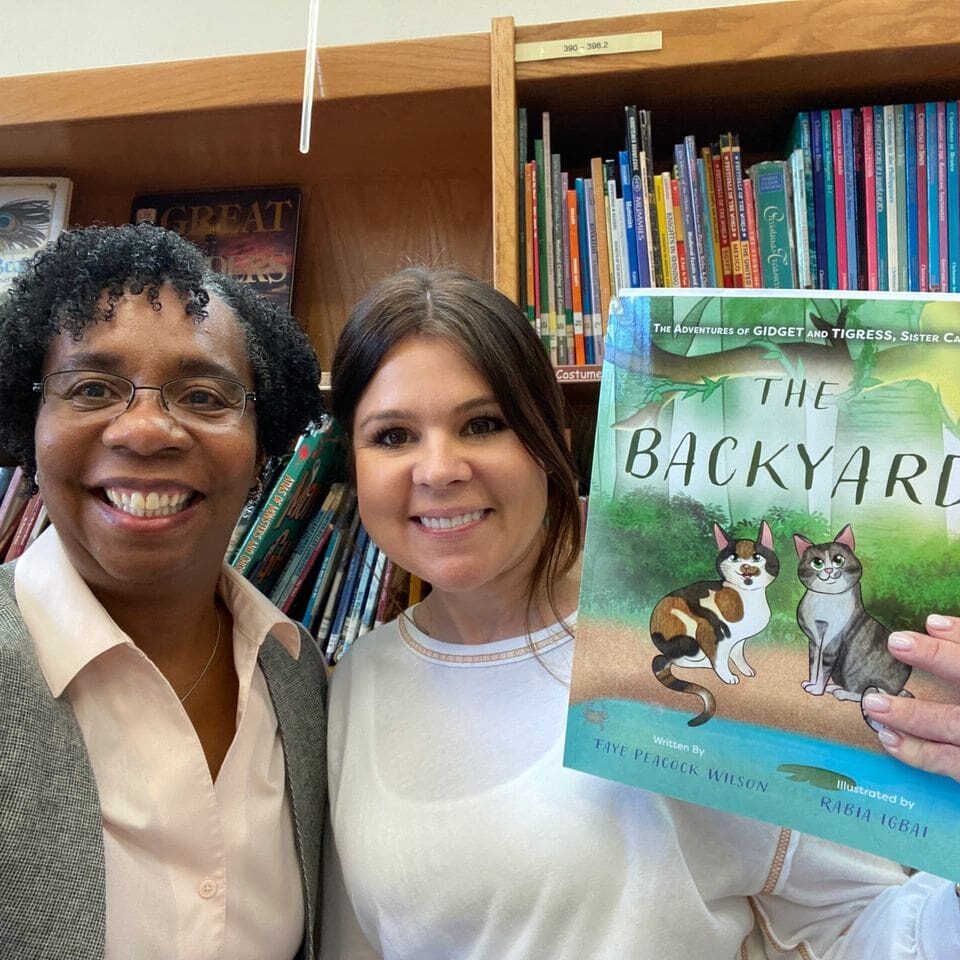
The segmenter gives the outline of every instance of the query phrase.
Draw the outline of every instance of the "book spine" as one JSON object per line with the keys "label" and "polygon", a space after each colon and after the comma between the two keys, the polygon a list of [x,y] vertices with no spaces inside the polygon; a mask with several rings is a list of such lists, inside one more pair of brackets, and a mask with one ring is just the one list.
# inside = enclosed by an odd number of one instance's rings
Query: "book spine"
{"label": "book spine", "polygon": [[948,292],[960,292],[960,179],[960,116],[958,116],[958,102],[954,100],[946,101],[947,193],[948,246]]}
{"label": "book spine", "polygon": [[663,197],[662,177],[658,174],[654,179],[654,189],[655,212],[659,238],[658,249],[661,260],[661,268],[662,286],[668,288],[673,286],[670,266],[666,212]]}
{"label": "book spine", "polygon": [[24,506],[4,558],[4,562],[8,563],[22,555],[30,541],[32,530],[38,519],[43,503],[41,494],[37,493],[29,497]]}
{"label": "book spine", "polygon": [[690,287],[701,287],[702,283],[697,250],[698,246],[695,231],[693,191],[690,178],[690,172],[687,162],[685,145],[677,143],[674,148],[674,176],[680,199],[680,212],[683,228],[684,251]]}
{"label": "book spine", "polygon": [[608,207],[608,221],[610,225],[610,235],[613,260],[613,267],[611,296],[619,296],[619,291],[628,285],[624,261],[622,212],[620,213],[622,202],[616,195],[615,180],[609,180],[606,196]]}
{"label": "book spine", "polygon": [[[638,277],[638,287],[651,287],[651,274],[649,217],[645,181],[640,169],[631,171],[631,185],[633,209],[633,217],[637,255]],[[638,164],[643,165],[643,158],[642,153],[638,159]]]}
{"label": "book spine", "polygon": [[710,145],[711,168],[716,221],[720,247],[720,261],[722,272],[723,286],[731,289],[734,285],[731,252],[731,241],[726,207],[720,146],[717,142]]}
{"label": "book spine", "polygon": [[666,249],[668,259],[670,279],[670,286],[676,288],[681,287],[681,278],[679,265],[672,182],[669,174],[665,172],[660,176],[661,188],[661,201],[663,208],[665,225]]}
{"label": "book spine", "polygon": [[544,145],[542,139],[534,140],[535,162],[535,178],[537,210],[536,226],[540,325],[542,338],[552,362],[557,363],[557,348],[555,336],[555,320],[552,328],[550,308],[551,299],[548,261],[550,254],[548,243],[548,224],[546,183],[549,179],[548,168],[544,161]]}
{"label": "book spine", "polygon": [[716,237],[715,225],[711,213],[713,205],[712,198],[712,173],[708,174],[709,168],[703,157],[696,158],[698,181],[701,187],[700,196],[702,206],[701,213],[701,222],[703,226],[705,255],[704,264],[704,282],[706,286],[713,287],[722,286],[722,273],[718,281],[719,249],[719,243]]}
{"label": "book spine", "polygon": [[889,259],[887,235],[886,198],[886,159],[883,107],[873,106],[874,155],[874,172],[876,184],[875,198],[876,212],[877,273],[878,290],[884,291],[889,289]]}
{"label": "book spine", "polygon": [[557,352],[558,363],[563,364],[570,362],[572,331],[568,333],[566,318],[563,245],[563,225],[562,174],[559,154],[551,154],[551,228],[553,232],[552,250],[553,254],[552,269],[553,291],[553,309],[556,319]]}
{"label": "book spine", "polygon": [[894,291],[900,290],[899,281],[899,261],[900,255],[897,222],[900,199],[897,190],[896,153],[896,141],[894,107],[886,104],[883,109],[884,119],[884,161],[886,196],[885,205],[887,228],[888,289]]}
{"label": "book spine", "polygon": [[373,627],[380,604],[380,599],[384,594],[384,579],[387,563],[387,556],[382,550],[376,550],[376,560],[364,608],[361,615],[358,635],[361,636],[370,631]]}
{"label": "book spine", "polygon": [[862,109],[864,179],[865,229],[867,264],[867,289],[874,291],[879,290],[878,276],[876,178],[874,131],[873,108],[868,106]]}
{"label": "book spine", "polygon": [[551,357],[554,364],[560,363],[561,345],[557,321],[555,254],[554,209],[551,122],[550,113],[544,110],[542,117],[543,162],[541,166],[544,189],[544,215],[543,232],[545,255],[543,267],[545,272],[545,287],[548,328],[551,338]]}
{"label": "book spine", "polygon": [[596,229],[598,253],[598,275],[601,317],[608,317],[611,294],[611,249],[605,192],[605,179],[603,174],[601,158],[595,157],[590,160],[591,180],[594,196],[594,207],[596,211]]}
{"label": "book spine", "polygon": [[528,159],[528,116],[526,107],[519,107],[517,113],[517,135],[518,207],[518,277],[521,300],[519,305],[529,317],[529,287],[527,283],[527,242],[528,232],[527,227],[526,166]]}
{"label": "book spine", "polygon": [[830,117],[833,161],[834,210],[836,229],[836,246],[838,289],[849,289],[848,254],[848,241],[846,203],[847,188],[845,154],[842,119],[842,111],[838,109],[829,110]]}
{"label": "book spine", "polygon": [[845,108],[840,111],[843,143],[843,157],[845,188],[845,222],[847,245],[847,287],[854,290],[859,288],[858,235],[858,222],[859,216],[857,191],[855,139],[853,112],[851,108]]}
{"label": "book spine", "polygon": [[757,273],[755,259],[755,244],[752,250],[749,239],[749,229],[747,221],[746,202],[744,191],[744,175],[738,134],[731,134],[731,153],[733,164],[735,196],[736,200],[738,224],[743,255],[744,286],[748,288],[758,287],[760,282]]}
{"label": "book spine", "polygon": [[866,189],[864,159],[863,120],[861,111],[852,111],[852,153],[853,181],[855,185],[855,219],[854,238],[856,249],[856,289],[868,290],[868,267],[866,245],[867,241],[866,214]]}
{"label": "book spine", "polygon": [[589,239],[587,227],[586,186],[583,178],[575,178],[575,190],[577,201],[578,238],[580,262],[582,310],[584,321],[584,339],[585,361],[588,365],[594,363],[594,341],[592,291]]}
{"label": "book spine", "polygon": [[703,191],[698,169],[696,141],[694,135],[685,135],[683,146],[690,194],[692,229],[696,242],[694,247],[697,276],[700,286],[708,286],[706,259],[707,255],[707,245],[702,213],[703,207]]}
{"label": "book spine", "polygon": [[940,282],[939,264],[940,258],[939,239],[938,204],[937,121],[936,102],[928,102],[924,104],[926,136],[926,155],[927,159],[926,194],[928,254],[928,290],[933,291],[939,290]]}
{"label": "book spine", "polygon": [[620,186],[624,209],[625,229],[630,287],[638,287],[640,283],[639,263],[638,263],[632,182],[627,151],[619,151],[618,156],[620,175]]}
{"label": "book spine", "polygon": [[923,103],[913,104],[916,153],[916,173],[914,187],[916,202],[917,259],[917,282],[921,292],[929,292],[929,250],[927,208],[926,116]]}
{"label": "book spine", "polygon": [[566,195],[567,207],[567,218],[569,235],[568,244],[570,255],[571,294],[573,313],[574,335],[574,362],[581,365],[585,363],[583,310],[579,246],[579,223],[577,213],[577,195],[575,190],[568,190]]}
{"label": "book spine", "polygon": [[815,227],[817,270],[815,286],[821,290],[829,287],[829,273],[827,257],[826,231],[827,227],[826,212],[826,194],[822,121],[822,114],[819,110],[810,112],[812,139]]}
{"label": "book spine", "polygon": [[385,623],[390,613],[390,605],[392,593],[392,586],[395,569],[395,565],[392,559],[387,558],[386,565],[382,575],[381,586],[374,621],[374,628],[378,627]]}
{"label": "book spine", "polygon": [[799,288],[809,288],[812,283],[811,279],[808,240],[809,235],[806,223],[807,206],[806,201],[803,150],[798,147],[791,152],[789,164],[791,179],[791,197],[793,216],[794,247],[796,256],[797,284]]}
{"label": "book spine", "polygon": [[818,254],[817,250],[815,200],[813,181],[812,126],[810,113],[805,111],[798,114],[799,142],[803,153],[804,173],[804,185],[807,207],[806,217],[807,227],[807,248],[809,252],[810,269],[807,286],[816,286],[818,274]]}
{"label": "book spine", "polygon": [[646,159],[646,194],[648,201],[648,218],[651,225],[651,256],[654,268],[653,275],[653,284],[661,288],[666,283],[663,271],[664,256],[661,248],[662,240],[657,229],[656,196],[654,189],[654,168],[652,140],[652,123],[651,112],[646,109],[638,109],[638,115],[640,134],[640,148]]}
{"label": "book spine", "polygon": [[937,119],[938,214],[939,240],[939,288],[941,292],[947,292],[949,288],[949,247],[947,183],[946,103],[939,100],[936,104]]}
{"label": "book spine", "polygon": [[768,161],[755,164],[750,168],[748,181],[745,186],[751,189],[754,199],[757,242],[759,250],[758,269],[763,287],[773,289],[795,288],[797,284],[792,246],[792,235],[786,163],[782,161]]}
{"label": "book spine", "polygon": [[549,354],[549,344],[546,338],[541,317],[541,310],[539,256],[540,246],[537,198],[538,194],[537,164],[534,160],[527,164],[527,172],[529,183],[528,251],[527,264],[528,284],[532,292],[528,294],[530,301],[528,308],[528,317]]}
{"label": "book spine", "polygon": [[331,662],[335,663],[342,656],[343,648],[344,630],[347,624],[347,619],[355,599],[363,562],[367,550],[368,536],[362,523],[358,531],[355,545],[351,554],[331,628],[328,647]]}
{"label": "book spine", "polygon": [[603,351],[603,343],[607,319],[600,311],[600,299],[598,275],[599,253],[596,230],[596,211],[594,207],[594,194],[589,179],[584,181],[584,196],[586,212],[586,222],[587,248],[589,256],[589,269],[592,343],[593,363],[602,363]]}
{"label": "book spine", "polygon": [[340,643],[341,648],[334,660],[341,658],[359,635],[361,623],[367,602],[367,597],[370,592],[377,559],[378,549],[375,543],[368,538],[361,561],[356,584],[342,631]]}
{"label": "book spine", "polygon": [[823,144],[823,159],[825,230],[827,273],[827,287],[832,290],[839,289],[840,278],[838,271],[838,223],[836,215],[836,207],[834,169],[834,151],[830,110],[820,110]]}
{"label": "book spine", "polygon": [[903,104],[898,104],[894,106],[897,192],[898,290],[911,290],[909,283],[909,266],[910,250],[908,245],[907,222],[908,198],[906,184],[906,151],[905,116]]}
{"label": "book spine", "polygon": [[752,284],[755,289],[764,286],[760,262],[757,219],[756,214],[756,203],[753,190],[753,185],[749,178],[743,178],[743,190],[746,215]]}
{"label": "book spine", "polygon": [[690,287],[690,280],[685,249],[686,241],[680,204],[679,186],[675,178],[669,181],[671,192],[675,237],[679,275],[679,287]]}

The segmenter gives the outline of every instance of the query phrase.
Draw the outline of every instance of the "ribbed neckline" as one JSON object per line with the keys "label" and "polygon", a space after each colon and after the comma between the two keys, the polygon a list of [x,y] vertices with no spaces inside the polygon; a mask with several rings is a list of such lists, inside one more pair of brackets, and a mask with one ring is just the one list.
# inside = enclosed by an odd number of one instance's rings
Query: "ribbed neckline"
{"label": "ribbed neckline", "polygon": [[[573,636],[559,623],[554,623],[528,636],[519,636],[477,645],[469,645],[440,641],[421,631],[412,620],[416,605],[402,613],[397,625],[406,648],[419,657],[434,663],[457,667],[486,667],[519,662],[552,650],[570,641]],[[566,625],[572,629],[578,620],[575,610],[566,620]]]}

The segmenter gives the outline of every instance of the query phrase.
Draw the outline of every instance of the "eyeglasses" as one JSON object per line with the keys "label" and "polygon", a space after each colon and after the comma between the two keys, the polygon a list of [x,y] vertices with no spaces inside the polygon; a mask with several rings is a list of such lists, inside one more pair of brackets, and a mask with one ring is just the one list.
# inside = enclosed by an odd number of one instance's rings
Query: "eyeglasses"
{"label": "eyeglasses", "polygon": [[69,370],[50,373],[40,382],[33,384],[33,391],[42,395],[42,401],[50,406],[52,412],[64,418],[89,422],[107,421],[130,409],[137,391],[154,390],[158,392],[162,408],[180,423],[201,426],[217,426],[235,424],[243,417],[247,401],[256,401],[256,394],[248,391],[242,383],[228,378],[198,376],[170,380],[159,386],[138,386],[126,378],[98,371],[82,370]]}

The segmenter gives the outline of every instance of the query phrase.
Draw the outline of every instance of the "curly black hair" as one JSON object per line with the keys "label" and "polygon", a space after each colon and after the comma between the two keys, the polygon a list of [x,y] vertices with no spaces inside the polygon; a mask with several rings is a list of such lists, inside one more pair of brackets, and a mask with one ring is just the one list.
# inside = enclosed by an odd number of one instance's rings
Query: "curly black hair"
{"label": "curly black hair", "polygon": [[211,295],[219,298],[233,311],[245,333],[247,353],[255,378],[258,443],[265,456],[282,454],[310,421],[319,417],[323,408],[319,390],[320,371],[315,352],[299,325],[285,309],[263,298],[234,278],[210,272],[199,249],[176,233],[148,224],[118,226],[95,226],[63,232],[54,243],[34,256],[0,303],[0,445],[20,463],[29,477],[36,471],[34,432],[38,404],[31,385],[40,380],[43,360],[53,338],[63,331],[80,340],[89,324],[110,321],[123,293],[143,294],[158,312],[161,286],[168,283],[178,292],[187,314],[202,323]]}

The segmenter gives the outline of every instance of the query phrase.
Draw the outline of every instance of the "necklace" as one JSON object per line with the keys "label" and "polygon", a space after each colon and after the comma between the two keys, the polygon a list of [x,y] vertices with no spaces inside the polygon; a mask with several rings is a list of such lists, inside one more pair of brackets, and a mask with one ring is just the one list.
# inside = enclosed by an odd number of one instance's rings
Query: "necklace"
{"label": "necklace", "polygon": [[215,607],[215,611],[217,618],[218,628],[215,643],[213,649],[207,662],[199,675],[187,691],[183,695],[178,698],[181,704],[190,696],[202,680],[208,671],[213,661],[218,649],[221,634],[222,622],[219,612],[219,608]]}

